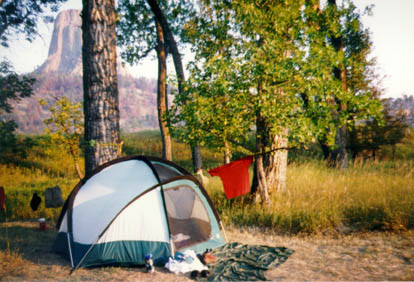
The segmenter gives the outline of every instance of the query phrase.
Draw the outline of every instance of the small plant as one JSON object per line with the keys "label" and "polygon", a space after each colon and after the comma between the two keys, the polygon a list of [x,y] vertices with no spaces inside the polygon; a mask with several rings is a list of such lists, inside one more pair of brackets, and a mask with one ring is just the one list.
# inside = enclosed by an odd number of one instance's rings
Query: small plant
{"label": "small plant", "polygon": [[[72,157],[78,177],[82,180],[83,174],[79,166],[81,151],[80,145],[84,129],[82,105],[82,102],[72,103],[67,97],[57,98],[55,97],[55,103],[48,108],[51,114],[50,118],[44,120],[45,125],[47,126],[46,133],[50,135],[53,142],[62,145]],[[39,103],[43,106],[48,106],[48,103],[44,100],[40,98]]]}

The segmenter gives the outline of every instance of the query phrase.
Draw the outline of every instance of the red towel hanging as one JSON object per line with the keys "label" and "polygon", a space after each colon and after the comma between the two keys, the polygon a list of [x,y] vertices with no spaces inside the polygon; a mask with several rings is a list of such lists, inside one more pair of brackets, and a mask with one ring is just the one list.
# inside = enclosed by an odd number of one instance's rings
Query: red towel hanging
{"label": "red towel hanging", "polygon": [[229,199],[240,196],[246,194],[250,192],[250,181],[248,169],[253,160],[253,156],[248,156],[243,158],[213,169],[207,171],[211,176],[219,176],[223,183],[225,194],[227,199]]}

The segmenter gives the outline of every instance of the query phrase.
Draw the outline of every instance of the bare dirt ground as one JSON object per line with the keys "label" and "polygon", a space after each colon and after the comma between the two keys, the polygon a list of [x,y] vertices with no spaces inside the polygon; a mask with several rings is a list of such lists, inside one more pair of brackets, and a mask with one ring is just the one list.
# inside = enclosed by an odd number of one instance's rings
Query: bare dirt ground
{"label": "bare dirt ground", "polygon": [[[241,228],[227,227],[226,232],[229,242],[287,247],[296,251],[286,262],[275,269],[266,273],[268,280],[291,280],[302,281],[306,280],[353,281],[361,281],[386,280],[391,281],[414,280],[414,231],[399,233],[369,233],[349,235],[340,235],[336,234],[303,236],[282,236],[254,228]],[[80,269],[69,275],[71,269],[68,261],[50,251],[57,232],[50,229],[44,232],[40,231],[37,222],[13,222],[8,224],[0,223],[0,280],[11,281],[82,281],[86,280],[103,281],[189,281],[188,275],[177,275],[170,273],[165,269],[157,267],[155,273],[151,274],[145,273],[144,268],[106,267],[87,269]],[[10,254],[7,250],[7,242],[10,242]]]}
{"label": "bare dirt ground", "polygon": [[349,235],[337,235],[339,234],[304,236],[279,236],[252,229],[241,231],[236,229],[228,230],[231,240],[251,244],[261,244],[273,246],[284,246],[296,251],[286,262],[275,269],[267,273],[267,279],[272,280],[291,280],[302,281],[306,280],[331,281],[391,281],[414,280],[414,232],[412,231],[396,234],[378,232]]}

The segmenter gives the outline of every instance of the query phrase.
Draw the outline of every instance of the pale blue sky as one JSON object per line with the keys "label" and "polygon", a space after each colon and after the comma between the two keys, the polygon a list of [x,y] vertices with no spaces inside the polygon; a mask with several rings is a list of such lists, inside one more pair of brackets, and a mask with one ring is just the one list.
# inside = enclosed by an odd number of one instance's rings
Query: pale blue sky
{"label": "pale blue sky", "polygon": [[[364,16],[363,21],[364,25],[369,28],[372,33],[373,49],[373,56],[377,58],[378,73],[384,77],[382,85],[385,89],[384,97],[400,97],[405,94],[408,95],[414,95],[414,18],[414,0],[354,0],[354,2],[362,11],[368,4],[374,4],[373,17]],[[43,26],[41,30],[42,38],[37,39],[32,45],[22,40],[17,40],[11,44],[9,49],[0,48],[0,57],[6,56],[14,65],[16,71],[20,73],[33,71],[38,66],[44,62],[47,56],[49,43],[53,26]],[[156,77],[157,73],[157,65],[155,61],[148,60],[140,66],[133,68],[134,75],[139,76]],[[62,8],[62,10],[72,8],[81,9],[81,0],[70,0]]]}

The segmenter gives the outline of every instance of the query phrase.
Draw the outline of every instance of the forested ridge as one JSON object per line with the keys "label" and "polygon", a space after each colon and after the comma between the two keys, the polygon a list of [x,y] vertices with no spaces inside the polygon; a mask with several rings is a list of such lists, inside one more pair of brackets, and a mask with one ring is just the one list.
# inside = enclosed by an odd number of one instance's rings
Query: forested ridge
{"label": "forested ridge", "polygon": [[[82,77],[75,75],[64,75],[55,73],[35,74],[36,82],[34,86],[34,95],[25,99],[14,105],[13,113],[8,115],[17,122],[19,131],[23,133],[43,133],[44,126],[43,120],[49,116],[48,107],[39,105],[38,100],[43,99],[52,102],[55,98],[66,96],[73,102],[77,102],[82,101]],[[128,132],[146,129],[153,129],[158,127],[156,108],[156,81],[145,77],[137,78],[130,76],[119,76],[118,80],[120,93],[121,130]]]}

